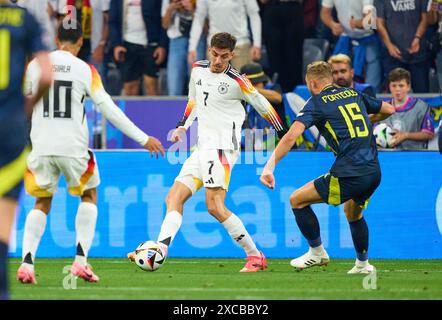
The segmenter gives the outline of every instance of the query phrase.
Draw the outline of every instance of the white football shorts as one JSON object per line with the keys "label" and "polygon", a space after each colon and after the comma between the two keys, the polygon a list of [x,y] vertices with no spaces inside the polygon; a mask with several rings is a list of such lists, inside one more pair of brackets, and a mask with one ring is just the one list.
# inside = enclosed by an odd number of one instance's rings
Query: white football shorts
{"label": "white football shorts", "polygon": [[239,155],[239,151],[231,150],[219,150],[215,149],[209,150],[202,150],[196,149],[184,163],[178,176],[175,180],[184,184],[191,190],[193,194],[203,186],[206,188],[212,188],[221,187],[227,191],[228,189],[232,169],[236,162]]}
{"label": "white football shorts", "polygon": [[32,151],[27,160],[27,168],[24,181],[26,192],[33,196],[42,198],[51,197],[56,191],[61,173],[65,177],[69,193],[74,196],[82,196],[85,190],[95,188],[100,184],[100,180],[98,168],[93,152],[88,150],[89,157],[81,158],[77,158],[61,156],[33,156]]}

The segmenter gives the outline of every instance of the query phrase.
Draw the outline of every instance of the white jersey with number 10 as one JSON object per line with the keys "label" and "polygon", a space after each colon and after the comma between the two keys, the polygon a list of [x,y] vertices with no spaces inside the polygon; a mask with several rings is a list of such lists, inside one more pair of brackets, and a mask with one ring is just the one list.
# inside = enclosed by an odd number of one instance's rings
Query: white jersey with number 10
{"label": "white jersey with number 10", "polygon": [[[103,87],[100,76],[95,68],[79,59],[67,51],[57,50],[50,54],[53,71],[53,83],[48,93],[38,102],[33,111],[31,132],[32,152],[35,156],[53,156],[88,157],[89,135],[85,108],[83,104],[86,96],[90,97],[96,106],[108,120],[128,136],[143,146],[147,141],[149,137],[131,122],[114,103]],[[33,59],[27,68],[25,84],[25,94],[35,94],[38,89],[39,70],[37,62]]]}

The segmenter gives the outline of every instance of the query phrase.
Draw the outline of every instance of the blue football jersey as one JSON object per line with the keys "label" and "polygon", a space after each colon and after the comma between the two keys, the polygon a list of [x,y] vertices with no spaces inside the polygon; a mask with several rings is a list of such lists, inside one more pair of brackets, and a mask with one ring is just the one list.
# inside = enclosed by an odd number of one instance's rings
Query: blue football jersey
{"label": "blue football jersey", "polygon": [[42,39],[40,26],[32,15],[26,9],[13,5],[0,5],[0,121],[1,125],[0,132],[4,141],[0,145],[4,151],[15,145],[16,147],[23,146],[26,141],[26,124],[24,108],[23,81],[27,59],[33,54],[45,50]]}
{"label": "blue football jersey", "polygon": [[379,112],[382,105],[382,101],[349,88],[339,88],[332,86],[327,86],[321,93],[310,98],[304,107],[298,115],[295,121],[300,121],[308,128],[315,125],[318,129],[336,155],[336,159],[330,171],[330,173],[337,177],[342,177],[361,176],[371,174],[379,170],[376,143],[372,133],[372,126],[367,114],[374,114]]}
{"label": "blue football jersey", "polygon": [[35,19],[27,10],[17,6],[11,5],[0,5],[0,102],[0,117],[6,116],[4,113],[17,112],[17,109],[22,109],[23,103],[22,83],[27,60],[28,57],[37,52],[45,50],[42,40],[41,30],[39,25]]}

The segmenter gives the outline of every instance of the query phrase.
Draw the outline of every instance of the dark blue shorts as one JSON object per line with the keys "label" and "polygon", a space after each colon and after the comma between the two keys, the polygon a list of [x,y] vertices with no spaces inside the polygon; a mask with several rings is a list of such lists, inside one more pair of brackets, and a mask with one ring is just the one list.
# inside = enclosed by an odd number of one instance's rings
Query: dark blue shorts
{"label": "dark blue shorts", "polygon": [[0,197],[9,198],[13,199],[18,200],[20,194],[23,187],[23,180],[24,174],[26,167],[26,162],[28,150],[26,148],[18,152],[15,155],[7,154],[0,148]]}
{"label": "dark blue shorts", "polygon": [[18,122],[14,122],[12,118],[8,123],[1,122],[0,135],[2,138],[0,141],[0,197],[18,199],[23,186],[23,179],[26,168],[26,163],[28,151],[26,147],[26,133],[25,126]]}
{"label": "dark blue shorts", "polygon": [[337,206],[351,199],[353,200],[362,207],[366,207],[370,198],[379,185],[381,180],[381,173],[379,169],[377,173],[369,175],[353,177],[336,177],[328,173],[318,178],[314,182],[315,188],[323,200],[328,204]]}

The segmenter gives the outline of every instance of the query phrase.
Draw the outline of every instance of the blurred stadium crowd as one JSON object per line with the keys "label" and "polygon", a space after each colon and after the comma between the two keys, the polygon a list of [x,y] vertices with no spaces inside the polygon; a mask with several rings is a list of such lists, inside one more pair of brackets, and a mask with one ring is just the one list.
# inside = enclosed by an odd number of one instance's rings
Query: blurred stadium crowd
{"label": "blurred stadium crowd", "polygon": [[[268,89],[281,93],[295,93],[297,88],[303,88],[306,65],[317,60],[334,61],[336,77],[345,86],[350,86],[373,94],[390,93],[389,74],[398,68],[409,71],[410,93],[440,93],[442,86],[442,59],[441,40],[442,18],[442,1],[438,0],[161,0],[17,0],[17,4],[28,8],[41,24],[47,46],[55,50],[54,36],[57,23],[67,16],[73,16],[83,24],[85,42],[79,57],[85,61],[94,64],[101,74],[106,91],[115,96],[181,96],[187,94],[187,85],[192,63],[206,58],[207,43],[213,34],[223,31],[233,34],[238,40],[232,65],[243,73],[262,91]],[[287,117],[280,97],[268,91],[266,96],[283,118]]]}

